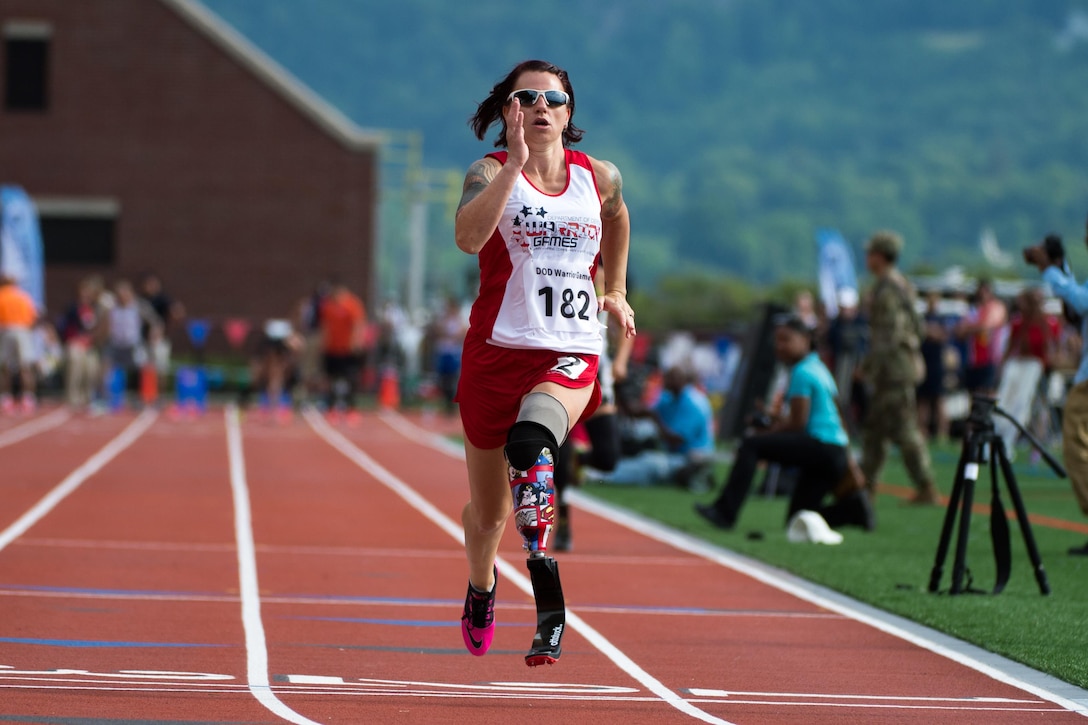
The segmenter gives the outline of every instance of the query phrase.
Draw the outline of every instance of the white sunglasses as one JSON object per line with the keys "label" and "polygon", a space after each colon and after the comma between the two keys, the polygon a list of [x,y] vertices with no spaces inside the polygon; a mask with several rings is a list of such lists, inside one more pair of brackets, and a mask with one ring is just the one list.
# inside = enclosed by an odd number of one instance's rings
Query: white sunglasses
{"label": "white sunglasses", "polygon": [[530,106],[534,106],[543,94],[547,107],[556,107],[566,105],[569,101],[569,96],[566,92],[558,90],[546,90],[520,89],[512,92],[507,99],[507,103],[516,98],[523,105]]}

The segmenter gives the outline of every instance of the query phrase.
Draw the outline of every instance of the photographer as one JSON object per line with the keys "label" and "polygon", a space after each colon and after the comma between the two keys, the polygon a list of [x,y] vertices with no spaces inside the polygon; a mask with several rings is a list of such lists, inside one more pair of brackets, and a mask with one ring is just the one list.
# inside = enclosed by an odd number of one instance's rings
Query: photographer
{"label": "photographer", "polygon": [[752,422],[757,431],[742,440],[724,489],[713,504],[696,504],[696,512],[719,528],[732,529],[747,496],[760,461],[788,464],[800,472],[789,504],[787,521],[801,510],[817,511],[832,528],[854,524],[871,531],[874,525],[867,493],[863,490],[853,490],[825,506],[823,502],[844,477],[849,467],[848,437],[843,427],[837,401],[838,392],[832,375],[812,348],[812,332],[798,316],[789,316],[779,323],[775,330],[775,353],[779,360],[791,369],[785,397],[789,405],[789,413],[774,420],[760,415]]}
{"label": "photographer", "polygon": [[[1078,284],[1066,263],[1064,248],[1058,235],[1050,234],[1039,245],[1025,249],[1023,253],[1025,260],[1039,269],[1054,294],[1063,300],[1066,320],[1078,327],[1082,338],[1081,360],[1066,398],[1062,419],[1063,458],[1072,487],[1082,511],[1088,516],[1088,351],[1084,317],[1088,312],[1088,284]],[[1070,555],[1088,555],[1088,544],[1069,549]],[[1088,229],[1086,229],[1086,242],[1088,242]]]}

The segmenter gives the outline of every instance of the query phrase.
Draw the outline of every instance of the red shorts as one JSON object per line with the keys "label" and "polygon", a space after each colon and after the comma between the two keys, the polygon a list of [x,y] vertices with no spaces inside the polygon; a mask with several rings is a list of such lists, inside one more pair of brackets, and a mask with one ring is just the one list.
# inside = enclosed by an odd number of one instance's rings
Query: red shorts
{"label": "red shorts", "polygon": [[465,341],[462,358],[462,368],[456,399],[459,404],[465,436],[473,446],[482,449],[494,449],[505,445],[508,432],[516,421],[523,397],[542,382],[552,382],[573,390],[594,385],[590,400],[579,420],[589,417],[600,404],[601,394],[597,380],[598,356],[557,352],[548,350],[527,350],[503,348],[470,338]]}

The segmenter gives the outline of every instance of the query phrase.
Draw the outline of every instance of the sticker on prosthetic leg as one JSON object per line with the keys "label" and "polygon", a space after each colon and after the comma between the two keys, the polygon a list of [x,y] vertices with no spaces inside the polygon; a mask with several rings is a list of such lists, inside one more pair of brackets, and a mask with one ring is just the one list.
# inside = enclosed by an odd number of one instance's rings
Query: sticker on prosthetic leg
{"label": "sticker on prosthetic leg", "polygon": [[534,591],[537,613],[537,628],[530,651],[525,658],[526,664],[531,667],[547,664],[553,664],[560,658],[562,637],[565,627],[565,604],[559,576],[558,564],[554,558],[542,556],[533,556],[527,562]]}
{"label": "sticker on prosthetic leg", "polygon": [[514,468],[510,468],[510,484],[513,496],[515,524],[523,539],[525,550],[531,553],[544,553],[547,549],[548,537],[553,526],[555,514],[554,507],[553,456],[546,447],[541,452],[535,465],[527,471],[518,471]]}

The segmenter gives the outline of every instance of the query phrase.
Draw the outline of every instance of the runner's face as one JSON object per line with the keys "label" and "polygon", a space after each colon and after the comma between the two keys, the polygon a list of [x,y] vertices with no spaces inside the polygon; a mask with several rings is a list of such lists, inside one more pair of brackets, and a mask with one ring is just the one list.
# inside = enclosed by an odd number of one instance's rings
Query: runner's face
{"label": "runner's face", "polygon": [[[542,95],[534,105],[521,105],[524,116],[523,126],[527,137],[548,139],[561,137],[562,133],[570,118],[569,104],[549,108]],[[514,90],[522,89],[566,91],[558,76],[544,71],[529,71],[519,75],[513,87]]]}

